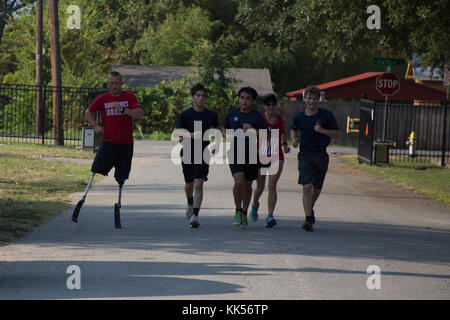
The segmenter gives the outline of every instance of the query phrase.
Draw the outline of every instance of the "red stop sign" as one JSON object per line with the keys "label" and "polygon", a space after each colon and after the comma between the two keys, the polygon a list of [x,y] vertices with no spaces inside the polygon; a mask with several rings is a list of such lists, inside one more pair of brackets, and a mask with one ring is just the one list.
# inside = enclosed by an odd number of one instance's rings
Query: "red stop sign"
{"label": "red stop sign", "polygon": [[400,80],[395,73],[384,73],[382,74],[376,78],[376,88],[381,95],[385,96],[389,96],[395,94],[400,88]]}

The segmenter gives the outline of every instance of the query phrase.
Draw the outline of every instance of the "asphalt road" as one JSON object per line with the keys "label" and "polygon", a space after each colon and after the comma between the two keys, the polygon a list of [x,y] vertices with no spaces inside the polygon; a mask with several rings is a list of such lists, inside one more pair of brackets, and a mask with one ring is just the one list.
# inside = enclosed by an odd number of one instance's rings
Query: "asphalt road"
{"label": "asphalt road", "polygon": [[[124,187],[122,202],[122,229],[114,229],[113,205],[117,201],[118,187],[111,174],[93,186],[82,209],[77,225],[70,220],[73,208],[64,212],[21,239],[0,248],[0,299],[288,299],[450,299],[450,208],[352,169],[333,156],[333,152],[354,152],[350,149],[330,149],[331,161],[323,192],[315,208],[317,219],[314,232],[305,232],[301,227],[305,216],[301,207],[301,188],[297,183],[298,176],[296,154],[289,154],[279,183],[276,213],[278,224],[273,230],[264,227],[267,193],[263,194],[260,220],[243,230],[233,226],[232,178],[227,165],[211,165],[209,180],[205,185],[204,201],[200,214],[200,229],[191,229],[185,215],[185,200],[181,168],[169,161],[173,142],[136,142],[132,174]],[[81,197],[81,192],[73,195],[74,206]],[[369,267],[374,266],[380,273],[373,273]]]}

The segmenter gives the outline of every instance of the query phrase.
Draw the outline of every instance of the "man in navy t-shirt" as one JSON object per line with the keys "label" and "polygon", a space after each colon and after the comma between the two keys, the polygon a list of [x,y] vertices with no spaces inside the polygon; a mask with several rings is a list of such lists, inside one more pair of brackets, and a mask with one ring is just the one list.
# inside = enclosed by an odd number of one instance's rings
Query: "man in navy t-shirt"
{"label": "man in navy t-shirt", "polygon": [[228,152],[228,159],[230,163],[230,169],[234,179],[233,194],[236,210],[234,216],[234,225],[246,228],[248,224],[247,219],[247,211],[252,195],[252,182],[258,178],[259,164],[257,146],[257,134],[259,129],[268,129],[266,122],[261,114],[253,109],[253,104],[258,96],[256,90],[250,87],[242,87],[238,93],[239,108],[230,110],[225,117],[224,124],[224,129],[229,129],[233,130],[233,135],[229,136],[224,132],[225,136],[231,141],[232,146]]}
{"label": "man in navy t-shirt", "polygon": [[303,185],[303,203],[306,219],[303,228],[308,231],[312,231],[312,226],[315,222],[315,217],[313,208],[319,196],[323,186],[329,163],[329,157],[326,151],[331,139],[339,136],[339,129],[335,118],[332,112],[318,107],[319,103],[320,91],[317,87],[309,86],[304,93],[306,108],[304,112],[299,113],[294,116],[290,129],[292,142],[295,148],[298,144],[297,131],[301,132],[300,141],[300,149],[298,156],[299,184]]}
{"label": "man in navy t-shirt", "polygon": [[[191,88],[191,93],[194,106],[182,112],[179,116],[175,125],[175,129],[186,129],[183,131],[174,131],[175,135],[179,135],[184,139],[190,139],[189,150],[181,149],[182,165],[185,184],[185,191],[187,199],[186,216],[190,221],[191,228],[196,228],[200,225],[198,217],[203,196],[203,183],[207,180],[207,176],[209,172],[209,159],[204,159],[204,155],[210,157],[209,153],[204,153],[205,149],[209,145],[209,141],[203,141],[203,135],[209,128],[218,128],[218,120],[216,112],[206,109],[205,104],[208,90],[201,84],[197,84]],[[201,150],[195,150],[195,142],[199,143],[199,139],[201,142]]]}

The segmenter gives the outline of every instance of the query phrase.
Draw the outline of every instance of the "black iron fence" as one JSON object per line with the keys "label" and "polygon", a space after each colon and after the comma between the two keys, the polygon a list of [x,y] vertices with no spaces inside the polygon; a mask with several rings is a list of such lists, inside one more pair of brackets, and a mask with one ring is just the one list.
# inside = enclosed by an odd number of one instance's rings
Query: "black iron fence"
{"label": "black iron fence", "polygon": [[[388,159],[399,161],[431,162],[440,165],[445,166],[450,164],[450,138],[449,107],[447,102],[439,105],[415,105],[411,103],[400,103],[367,101],[360,106],[373,109],[373,120],[372,148],[381,145],[387,146]],[[53,106],[53,94],[58,88],[47,86],[42,87],[41,92],[37,86],[30,85],[0,84],[0,140],[48,144],[55,144],[55,130]],[[106,89],[88,88],[62,87],[60,89],[62,97],[62,130],[65,145],[74,146],[82,146],[82,129],[86,122],[84,114],[86,109],[96,96],[106,91]],[[335,103],[330,101],[327,106],[320,106],[333,110],[336,116],[344,138],[333,142],[348,145],[359,145],[357,134],[349,135],[344,134],[346,116],[358,116],[358,104],[341,102]],[[290,123],[291,113],[301,112],[304,106],[298,103],[292,105],[283,101],[286,118]],[[41,107],[36,107],[36,97],[40,92],[42,100]],[[360,123],[360,133],[364,129]],[[343,139],[348,136],[354,139]]]}
{"label": "black iron fence", "polygon": [[[0,84],[0,140],[48,144],[54,144],[55,138],[55,130],[53,104],[53,93],[57,90],[61,90],[62,100],[62,130],[64,145],[73,146],[81,146],[82,142],[82,129],[86,122],[84,114],[85,110],[98,94],[105,92],[103,89],[93,88],[86,88],[64,87],[59,88],[48,86],[39,87],[31,85]],[[40,108],[36,103],[39,93],[41,96],[42,102]]]}
{"label": "black iron fence", "polygon": [[[418,105],[410,103],[375,102],[361,101],[361,112],[369,110],[373,110],[370,121],[361,119],[360,128],[360,142],[364,144],[363,140],[363,136],[371,135],[372,146],[375,153],[372,156],[372,162],[403,161],[425,162],[447,167],[450,163],[450,136],[449,107],[447,102],[436,105],[428,104],[422,104]],[[378,156],[382,153],[386,153],[385,160]]]}

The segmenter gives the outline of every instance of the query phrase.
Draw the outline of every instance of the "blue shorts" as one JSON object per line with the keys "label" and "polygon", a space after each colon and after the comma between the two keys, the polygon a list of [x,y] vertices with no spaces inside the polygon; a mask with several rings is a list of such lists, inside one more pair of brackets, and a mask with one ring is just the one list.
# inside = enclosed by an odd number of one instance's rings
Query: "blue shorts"
{"label": "blue shorts", "polygon": [[320,189],[323,187],[324,182],[328,167],[329,161],[329,155],[324,151],[317,152],[315,151],[300,151],[298,154],[298,163],[299,177],[298,184],[304,185],[308,184],[312,184],[316,187]]}

